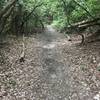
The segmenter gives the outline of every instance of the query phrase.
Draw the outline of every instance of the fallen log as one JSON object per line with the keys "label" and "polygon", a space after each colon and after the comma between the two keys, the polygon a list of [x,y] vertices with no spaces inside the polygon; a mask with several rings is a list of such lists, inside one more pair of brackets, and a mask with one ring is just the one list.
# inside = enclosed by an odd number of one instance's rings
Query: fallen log
{"label": "fallen log", "polygon": [[[72,32],[72,33],[76,33],[82,37],[81,45],[82,44],[85,42],[85,35],[84,37],[83,33],[87,28],[96,26],[100,26],[100,18],[96,18],[92,20],[88,20],[80,22],[73,24],[72,24],[66,28],[68,29],[68,30]],[[97,33],[99,32],[94,33],[96,36],[97,34],[95,33]],[[75,32],[73,32],[73,31],[74,31]],[[93,36],[94,36],[95,35],[93,35]],[[99,34],[99,35],[100,35],[100,34]]]}
{"label": "fallen log", "polygon": [[72,24],[69,26],[67,27],[70,28],[86,28],[96,25],[100,25],[100,21],[99,23],[100,19],[100,18],[96,18],[92,20],[88,20],[76,23]]}

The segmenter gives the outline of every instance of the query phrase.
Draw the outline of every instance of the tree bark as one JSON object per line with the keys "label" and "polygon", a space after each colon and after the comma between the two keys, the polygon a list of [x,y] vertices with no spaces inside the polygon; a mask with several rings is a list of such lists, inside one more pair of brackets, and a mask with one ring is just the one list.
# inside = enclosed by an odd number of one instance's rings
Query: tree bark
{"label": "tree bark", "polygon": [[7,11],[19,0],[14,0],[8,4],[1,10],[0,15],[0,22],[2,18],[5,13],[7,13]]}

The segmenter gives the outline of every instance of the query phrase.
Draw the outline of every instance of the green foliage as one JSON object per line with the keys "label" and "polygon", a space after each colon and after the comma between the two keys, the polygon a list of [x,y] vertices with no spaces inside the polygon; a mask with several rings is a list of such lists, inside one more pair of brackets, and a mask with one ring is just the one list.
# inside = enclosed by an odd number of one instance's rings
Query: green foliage
{"label": "green foliage", "polygon": [[[51,24],[55,26],[61,30],[62,29],[66,27],[67,25],[84,20],[93,18],[100,17],[100,0],[18,0],[18,1],[15,6],[12,12],[8,18],[7,19],[5,27],[4,28],[6,29],[10,29],[8,28],[5,28],[7,25],[7,27],[10,25],[13,30],[19,29],[21,26],[23,22],[25,24],[22,26],[26,29],[30,28],[40,27],[44,25],[41,23],[50,24]],[[12,1],[13,0],[0,0],[0,10],[2,10],[8,3]],[[18,26],[17,28],[15,27]],[[14,32],[16,32],[15,30]]]}
{"label": "green foliage", "polygon": [[47,13],[49,13],[53,15],[53,21],[52,25],[54,25],[60,29],[61,29],[65,27],[70,24],[84,20],[89,19],[91,19],[93,17],[98,18],[96,17],[100,17],[100,1],[98,0],[48,0],[44,1],[48,3],[47,4],[43,13],[49,14]]}

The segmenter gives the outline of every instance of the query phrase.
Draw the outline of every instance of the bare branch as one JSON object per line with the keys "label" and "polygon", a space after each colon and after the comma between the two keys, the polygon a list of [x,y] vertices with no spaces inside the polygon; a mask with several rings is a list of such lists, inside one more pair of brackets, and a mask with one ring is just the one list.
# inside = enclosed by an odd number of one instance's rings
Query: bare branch
{"label": "bare branch", "polygon": [[43,3],[40,4],[35,6],[31,12],[26,16],[25,20],[27,20],[37,8],[43,5]]}

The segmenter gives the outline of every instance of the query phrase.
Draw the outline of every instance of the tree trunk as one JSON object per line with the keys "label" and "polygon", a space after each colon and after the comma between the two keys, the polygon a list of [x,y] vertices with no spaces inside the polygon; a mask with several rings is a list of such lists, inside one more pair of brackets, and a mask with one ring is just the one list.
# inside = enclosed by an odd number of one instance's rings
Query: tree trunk
{"label": "tree trunk", "polygon": [[8,12],[4,15],[3,14],[2,19],[0,25],[0,33],[2,33],[5,27],[7,20],[11,14],[14,8],[14,6],[10,8]]}

